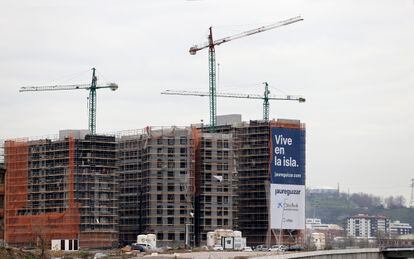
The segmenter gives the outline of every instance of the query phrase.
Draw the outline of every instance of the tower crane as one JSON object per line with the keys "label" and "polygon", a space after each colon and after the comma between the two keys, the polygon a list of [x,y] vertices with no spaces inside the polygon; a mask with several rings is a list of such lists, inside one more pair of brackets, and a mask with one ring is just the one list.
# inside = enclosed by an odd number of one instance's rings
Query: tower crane
{"label": "tower crane", "polygon": [[111,83],[103,85],[97,85],[97,78],[95,74],[96,70],[95,68],[92,68],[92,79],[91,84],[81,84],[65,85],[43,86],[37,86],[21,87],[19,92],[23,92],[36,91],[34,92],[43,91],[52,91],[71,90],[75,90],[82,89],[89,90],[89,94],[88,103],[89,109],[88,128],[92,135],[96,135],[96,104],[97,106],[96,97],[96,89],[108,88],[114,91],[118,89],[118,85],[115,83]]}
{"label": "tower crane", "polygon": [[194,45],[196,46],[191,47],[189,51],[191,55],[195,55],[199,51],[208,47],[209,51],[209,89],[210,121],[210,131],[215,131],[216,121],[216,115],[217,111],[216,104],[216,68],[215,51],[215,47],[226,42],[237,39],[272,29],[287,25],[298,22],[303,20],[300,15],[286,20],[280,21],[276,23],[243,32],[227,37],[222,38],[217,40],[213,40],[212,27],[209,28],[208,42],[200,46]]}
{"label": "tower crane", "polygon": [[[297,96],[288,95],[281,97],[269,95],[270,93],[267,82],[264,82],[265,88],[264,94],[263,96],[256,94],[251,94],[229,93],[216,93],[216,97],[234,98],[257,99],[263,100],[263,121],[269,121],[269,111],[270,109],[269,100],[280,100],[297,101],[301,103],[306,102],[305,98]],[[210,96],[210,92],[188,91],[184,91],[166,90],[160,94],[171,95],[196,96],[204,97],[205,96]]]}

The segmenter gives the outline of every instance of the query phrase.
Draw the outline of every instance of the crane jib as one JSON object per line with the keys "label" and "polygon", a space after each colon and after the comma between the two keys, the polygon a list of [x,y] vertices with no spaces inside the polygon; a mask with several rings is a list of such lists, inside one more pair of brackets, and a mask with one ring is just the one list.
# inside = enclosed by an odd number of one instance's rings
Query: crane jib
{"label": "crane jib", "polygon": [[110,83],[106,85],[97,85],[97,78],[95,75],[95,68],[92,68],[93,73],[92,78],[92,84],[83,84],[63,85],[43,86],[39,86],[21,87],[18,92],[41,91],[55,91],[70,90],[74,90],[85,89],[90,91],[88,102],[89,100],[89,116],[88,120],[90,133],[94,135],[96,132],[96,90],[103,88],[108,88],[113,91],[118,90],[118,85],[115,83]]}
{"label": "crane jib", "polygon": [[265,26],[258,27],[260,28],[253,29],[237,34],[220,39],[214,41],[213,45],[219,45],[226,42],[236,39],[242,38],[243,37],[248,36],[265,31],[279,27],[291,24],[297,22],[302,21],[304,20],[300,16],[289,19],[269,25]]}
{"label": "crane jib", "polygon": [[302,16],[298,16],[272,24],[266,26],[262,26],[258,28],[239,33],[234,35],[219,39],[214,41],[213,44],[207,43],[202,44],[204,45],[198,46],[196,45],[190,48],[189,52],[193,55],[198,51],[208,47],[219,45],[232,40],[241,38],[247,36],[248,36],[261,32],[287,25],[301,21],[304,19],[300,17]]}

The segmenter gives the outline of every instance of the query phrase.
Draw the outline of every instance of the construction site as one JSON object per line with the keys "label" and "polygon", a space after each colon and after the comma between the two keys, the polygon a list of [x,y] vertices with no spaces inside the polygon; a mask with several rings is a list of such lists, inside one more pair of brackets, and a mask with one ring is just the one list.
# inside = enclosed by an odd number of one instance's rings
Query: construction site
{"label": "construction site", "polygon": [[[92,68],[92,84],[82,84],[21,87],[20,92],[88,90],[88,130],[61,130],[58,137],[6,140],[4,144],[5,185],[4,222],[4,241],[7,245],[19,247],[50,246],[50,242],[57,242],[63,248],[69,239],[69,250],[100,248],[112,248],[137,242],[138,235],[149,234],[156,236],[157,244],[162,247],[183,248],[196,247],[208,245],[208,234],[218,230],[228,230],[243,234],[250,246],[268,243],[289,243],[294,244],[303,242],[302,233],[293,230],[276,235],[270,230],[269,195],[271,144],[271,128],[293,128],[305,132],[305,125],[295,120],[269,120],[269,100],[282,100],[304,102],[304,98],[287,95],[283,97],[271,96],[266,81],[264,95],[216,93],[216,71],[215,46],[250,35],[298,22],[304,20],[299,16],[214,41],[211,26],[209,30],[208,43],[190,48],[189,52],[193,55],[203,49],[209,49],[209,93],[166,90],[163,94],[197,96],[208,96],[210,107],[210,123],[185,126],[147,127],[143,129],[104,134],[96,134],[96,93],[98,89],[105,88],[115,91],[119,86],[114,83],[97,85],[96,69]],[[240,115],[217,116],[216,97],[254,99],[263,100],[263,120],[243,122]],[[0,199],[2,194],[0,184]]]}
{"label": "construction site", "polygon": [[[64,240],[76,240],[78,248],[109,248],[134,243],[139,234],[154,233],[160,246],[178,247],[206,245],[207,233],[219,229],[233,229],[241,231],[246,238],[249,245],[257,245],[266,243],[269,231],[267,185],[269,181],[269,127],[280,127],[305,129],[302,123],[290,120],[242,122],[238,116],[229,116],[231,124],[217,124],[217,133],[209,133],[209,128],[198,125],[183,127],[150,127],[140,130],[124,132],[110,136],[92,135],[86,130],[71,130],[61,131],[57,139],[17,140],[5,141],[5,221],[4,242],[9,245],[21,247],[39,245],[39,242],[49,242],[53,239]],[[302,242],[300,233],[285,232],[282,236],[286,242],[294,243]]]}

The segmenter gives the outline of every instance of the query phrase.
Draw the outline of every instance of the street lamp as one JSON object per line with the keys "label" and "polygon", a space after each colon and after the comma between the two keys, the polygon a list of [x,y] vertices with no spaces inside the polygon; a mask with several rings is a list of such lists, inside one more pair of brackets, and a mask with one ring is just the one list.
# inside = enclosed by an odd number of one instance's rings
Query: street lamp
{"label": "street lamp", "polygon": [[[190,223],[186,222],[185,227],[185,246],[186,248],[190,247]],[[194,217],[194,213],[192,212],[189,213],[190,217],[191,222]]]}
{"label": "street lamp", "polygon": [[285,204],[287,199],[284,199],[282,205],[282,209],[281,222],[279,234],[279,248],[282,244],[282,238],[283,226],[284,218]]}

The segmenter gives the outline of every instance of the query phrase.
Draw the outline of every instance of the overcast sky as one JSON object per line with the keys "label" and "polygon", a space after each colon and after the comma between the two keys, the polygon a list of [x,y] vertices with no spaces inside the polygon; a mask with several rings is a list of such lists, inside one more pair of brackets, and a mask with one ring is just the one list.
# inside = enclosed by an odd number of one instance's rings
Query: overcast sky
{"label": "overcast sky", "polygon": [[[104,89],[98,91],[97,132],[108,132],[152,126],[187,125],[209,120],[208,98],[159,95],[165,89],[208,91],[208,58],[206,49],[192,56],[187,52],[190,46],[205,42],[209,26],[213,26],[215,39],[299,15],[303,17],[304,21],[226,43],[216,48],[217,61],[220,65],[218,91],[262,94],[264,81],[268,81],[273,95],[293,94],[306,97],[307,103],[275,101],[271,103],[270,118],[298,119],[307,124],[307,186],[337,186],[338,182],[342,191],[374,193],[381,196],[404,195],[408,204],[410,197],[410,181],[414,174],[414,0],[256,0],[252,1],[232,0],[143,0],[135,1],[73,0],[69,1],[47,0],[28,0],[12,1],[0,0],[0,139],[56,134],[59,129],[87,128],[87,91],[18,93],[20,86],[80,83],[89,83],[91,79],[91,67],[97,67],[98,83],[117,82],[120,90],[114,92]],[[262,104],[260,100],[218,99],[218,114],[241,113],[244,120],[262,119]]]}

